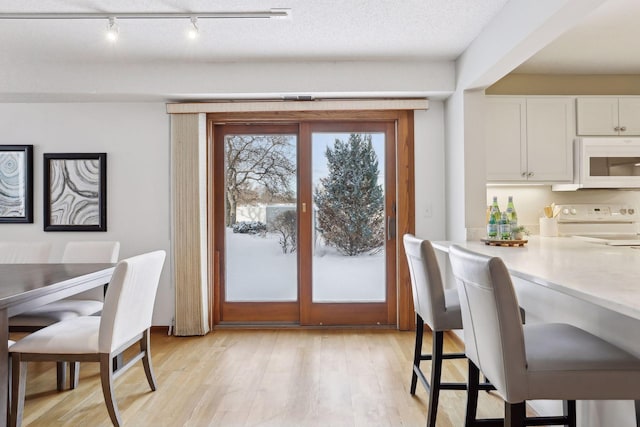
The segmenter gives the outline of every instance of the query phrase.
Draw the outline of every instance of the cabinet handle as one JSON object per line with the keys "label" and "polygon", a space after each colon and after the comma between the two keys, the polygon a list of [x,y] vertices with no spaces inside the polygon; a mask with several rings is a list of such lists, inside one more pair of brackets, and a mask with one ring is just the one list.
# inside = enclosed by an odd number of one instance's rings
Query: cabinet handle
{"label": "cabinet handle", "polygon": [[621,126],[623,127],[620,127],[620,131],[626,131],[626,127],[625,126]]}
{"label": "cabinet handle", "polygon": [[615,132],[620,131],[620,127],[618,126],[617,125],[614,129]]}
{"label": "cabinet handle", "polygon": [[529,172],[527,175],[527,177],[531,177],[535,175],[534,174],[533,172]]}
{"label": "cabinet handle", "polygon": [[526,177],[527,175],[527,173],[526,172],[522,172],[521,175],[522,177]]}

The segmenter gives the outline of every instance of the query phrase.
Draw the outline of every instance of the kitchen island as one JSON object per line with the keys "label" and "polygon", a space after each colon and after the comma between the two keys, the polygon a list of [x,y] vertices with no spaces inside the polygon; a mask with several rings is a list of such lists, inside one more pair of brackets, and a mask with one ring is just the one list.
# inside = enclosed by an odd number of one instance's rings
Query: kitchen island
{"label": "kitchen island", "polygon": [[[456,244],[476,252],[502,258],[511,273],[520,305],[527,311],[526,323],[551,322],[564,322],[578,326],[615,344],[640,357],[640,249],[624,246],[619,247],[587,242],[568,237],[537,237],[533,236],[524,247],[489,246],[480,241],[452,242],[432,242],[435,249],[441,253],[442,270],[446,275],[446,287],[456,287],[445,257],[451,244]],[[618,427],[635,426],[635,419],[633,402],[610,401],[589,401],[578,403],[578,425],[585,427],[614,426]],[[562,409],[559,402],[538,401],[531,403],[532,407],[542,414],[557,413]]]}

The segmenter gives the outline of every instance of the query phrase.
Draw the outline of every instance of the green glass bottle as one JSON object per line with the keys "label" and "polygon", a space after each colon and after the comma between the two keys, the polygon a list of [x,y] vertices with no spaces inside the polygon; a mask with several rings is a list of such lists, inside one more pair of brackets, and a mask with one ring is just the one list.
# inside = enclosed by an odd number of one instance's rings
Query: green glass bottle
{"label": "green glass bottle", "polygon": [[511,238],[511,226],[507,216],[507,212],[506,211],[501,214],[501,218],[498,227],[498,233],[500,237],[501,240],[510,240]]}
{"label": "green glass bottle", "polygon": [[498,227],[501,216],[496,196],[493,196],[493,199],[487,224],[487,237],[490,239],[498,239]]}
{"label": "green glass bottle", "polygon": [[513,196],[509,196],[508,199],[508,203],[506,211],[507,214],[507,218],[510,224],[511,230],[515,230],[518,226],[518,219],[516,211],[513,202]]}

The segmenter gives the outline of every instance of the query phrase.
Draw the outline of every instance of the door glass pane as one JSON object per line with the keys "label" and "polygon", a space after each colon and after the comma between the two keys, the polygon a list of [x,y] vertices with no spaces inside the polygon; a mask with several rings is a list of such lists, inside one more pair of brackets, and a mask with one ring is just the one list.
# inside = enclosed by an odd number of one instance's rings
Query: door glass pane
{"label": "door glass pane", "polygon": [[312,302],[384,302],[386,298],[385,259],[384,160],[385,134],[381,133],[317,132],[312,135],[313,234],[312,285]]}
{"label": "door glass pane", "polygon": [[297,135],[246,135],[226,135],[224,139],[225,149],[225,272],[225,300],[229,302],[298,301],[297,273],[297,255],[296,251],[297,237],[296,153]]}

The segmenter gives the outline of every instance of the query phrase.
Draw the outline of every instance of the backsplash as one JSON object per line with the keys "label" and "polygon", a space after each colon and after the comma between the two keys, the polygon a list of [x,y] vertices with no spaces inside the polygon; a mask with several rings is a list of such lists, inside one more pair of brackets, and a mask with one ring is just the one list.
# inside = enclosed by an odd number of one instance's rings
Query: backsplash
{"label": "backsplash", "polygon": [[[492,197],[497,195],[500,209],[506,208],[508,196],[513,196],[519,224],[525,226],[533,234],[539,234],[539,218],[543,216],[543,207],[552,204],[606,203],[629,204],[640,209],[640,190],[582,190],[571,192],[552,192],[550,186],[511,186],[487,185],[487,206],[491,204]],[[469,230],[468,234],[476,234],[473,230]],[[482,234],[483,230],[478,230],[477,233]],[[476,238],[484,237],[480,235]]]}

